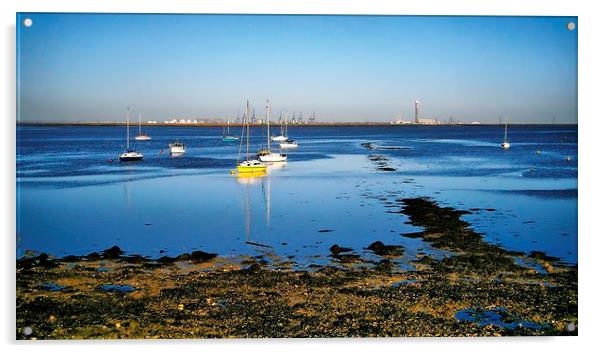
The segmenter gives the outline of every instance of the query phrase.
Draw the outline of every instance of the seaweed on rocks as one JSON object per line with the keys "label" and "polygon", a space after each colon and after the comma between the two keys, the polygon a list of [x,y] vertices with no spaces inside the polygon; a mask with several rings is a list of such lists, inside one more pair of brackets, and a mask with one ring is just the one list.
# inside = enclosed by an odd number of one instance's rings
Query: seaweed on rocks
{"label": "seaweed on rocks", "polygon": [[[435,248],[452,251],[455,255],[444,259],[434,266],[440,266],[439,270],[452,271],[471,271],[491,274],[501,270],[512,271],[519,271],[520,267],[515,262],[514,257],[525,255],[519,252],[509,251],[485,241],[482,235],[474,231],[469,227],[469,223],[461,219],[462,215],[470,214],[470,211],[459,210],[449,207],[441,207],[431,200],[426,198],[408,198],[398,200],[402,207],[400,212],[408,216],[412,225],[423,227],[423,231],[402,235],[412,238],[420,238],[429,243]],[[536,253],[534,257],[544,258],[541,254]]]}
{"label": "seaweed on rocks", "polygon": [[330,252],[334,255],[339,255],[340,253],[351,252],[352,250],[351,248],[341,247],[337,244],[334,244],[329,248]]}
{"label": "seaweed on rocks", "polygon": [[50,268],[56,267],[55,261],[49,258],[49,256],[45,253],[41,253],[37,256],[29,257],[23,257],[17,260],[17,269],[24,269],[26,270],[38,267],[49,269]]}
{"label": "seaweed on rocks", "polygon": [[114,246],[110,248],[103,251],[102,254],[102,258],[107,259],[116,259],[125,253],[117,246]]}
{"label": "seaweed on rocks", "polygon": [[403,255],[404,251],[402,246],[396,245],[386,245],[380,241],[376,241],[368,246],[367,249],[373,251],[376,255],[383,256],[399,256]]}
{"label": "seaweed on rocks", "polygon": [[211,260],[217,257],[217,254],[213,253],[208,253],[201,251],[193,251],[190,255],[190,260],[197,263],[202,262],[206,262]]}
{"label": "seaweed on rocks", "polygon": [[[407,273],[395,270],[390,260],[384,259],[374,268],[322,266],[317,271],[287,270],[273,270],[256,263],[242,269],[231,264],[230,271],[215,266],[225,260],[210,260],[208,264],[189,264],[185,268],[198,266],[209,271],[183,271],[176,265],[147,272],[124,270],[144,266],[140,264],[127,264],[121,258],[103,261],[112,271],[98,275],[57,259],[56,267],[34,271],[20,271],[17,278],[17,339],[96,338],[200,338],[223,337],[276,337],[439,336],[576,334],[565,328],[576,326],[576,271],[559,271],[549,275],[554,287],[526,283],[538,279],[538,275],[521,272],[496,278],[468,276],[461,272],[441,272],[436,267]],[[455,316],[458,311],[468,308],[485,308],[502,306],[525,321],[546,325],[546,330],[509,329],[502,327],[459,322]],[[38,291],[39,285],[50,282],[62,285],[69,282],[69,291]],[[118,283],[121,287],[98,290],[108,283]],[[23,327],[33,327],[33,333],[27,337],[23,333]]]}
{"label": "seaweed on rocks", "polygon": [[540,251],[533,251],[529,253],[528,257],[539,260],[554,262],[560,262],[560,259],[556,257],[550,256]]}

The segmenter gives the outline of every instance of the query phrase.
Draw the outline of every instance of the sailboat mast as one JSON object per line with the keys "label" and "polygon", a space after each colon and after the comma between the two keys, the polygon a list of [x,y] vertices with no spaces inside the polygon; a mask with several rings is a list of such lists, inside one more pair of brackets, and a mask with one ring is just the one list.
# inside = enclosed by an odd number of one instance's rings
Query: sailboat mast
{"label": "sailboat mast", "polygon": [[140,112],[139,119],[139,132],[137,133],[141,134],[141,119],[142,115]]}
{"label": "sailboat mast", "polygon": [[283,133],[283,124],[282,117],[282,113],[281,111],[279,116],[280,130],[280,134],[282,137]]}
{"label": "sailboat mast", "polygon": [[267,116],[267,150],[270,151],[270,110],[270,105],[269,100],[266,100],[267,106],[266,104]]}
{"label": "sailboat mast", "polygon": [[247,99],[246,106],[246,112],[245,116],[247,128],[247,136],[246,155],[246,159],[248,162],[249,158],[249,132],[250,128],[249,121],[249,102]]}
{"label": "sailboat mast", "polygon": [[506,119],[505,128],[504,138],[504,142],[508,141],[507,140],[507,131],[508,119]]}
{"label": "sailboat mast", "polygon": [[126,151],[129,151],[130,147],[129,146],[129,116],[130,110],[128,106],[127,110],[126,121]]}

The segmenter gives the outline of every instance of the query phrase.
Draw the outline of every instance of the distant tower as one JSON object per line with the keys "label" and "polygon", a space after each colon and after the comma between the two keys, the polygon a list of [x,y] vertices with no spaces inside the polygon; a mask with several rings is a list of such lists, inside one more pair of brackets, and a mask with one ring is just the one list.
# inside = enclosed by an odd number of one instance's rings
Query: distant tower
{"label": "distant tower", "polygon": [[417,99],[415,102],[415,123],[417,124],[419,121],[419,102]]}

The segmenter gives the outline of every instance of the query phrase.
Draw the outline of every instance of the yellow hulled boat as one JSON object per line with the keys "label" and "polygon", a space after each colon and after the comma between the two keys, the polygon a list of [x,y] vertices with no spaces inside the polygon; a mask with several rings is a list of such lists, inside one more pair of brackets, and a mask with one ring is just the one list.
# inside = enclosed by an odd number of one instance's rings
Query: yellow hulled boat
{"label": "yellow hulled boat", "polygon": [[248,161],[243,161],[238,164],[237,166],[237,170],[239,174],[258,174],[265,173],[267,169],[267,165],[257,160],[246,160]]}
{"label": "yellow hulled boat", "polygon": [[[261,174],[265,175],[268,165],[259,160],[250,158],[249,147],[249,131],[250,127],[248,122],[249,112],[249,103],[247,100],[246,105],[246,112],[244,120],[243,131],[243,137],[246,129],[246,159],[241,161],[240,158],[240,151],[239,154],[239,161],[237,164],[237,171],[240,176],[260,176]],[[240,149],[242,151],[242,139]]]}

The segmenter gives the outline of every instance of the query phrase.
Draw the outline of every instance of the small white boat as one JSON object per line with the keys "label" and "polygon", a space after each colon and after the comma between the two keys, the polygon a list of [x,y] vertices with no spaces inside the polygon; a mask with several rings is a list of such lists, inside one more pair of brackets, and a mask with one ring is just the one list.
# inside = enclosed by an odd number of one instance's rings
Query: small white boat
{"label": "small white boat", "polygon": [[505,129],[503,142],[501,144],[502,149],[509,149],[510,147],[510,145],[507,138],[507,131],[508,119],[506,119]]}
{"label": "small white boat", "polygon": [[[287,137],[282,141],[281,141],[279,145],[281,149],[288,149],[297,148],[298,146],[297,142],[294,140]],[[284,130],[282,136],[288,136],[288,115],[285,119],[285,121]]]}
{"label": "small white boat", "polygon": [[141,120],[142,114],[140,114],[139,117],[139,129],[138,133],[135,137],[135,140],[140,141],[146,141],[151,140],[151,138],[150,136],[146,134],[141,132]]}
{"label": "small white boat", "polygon": [[285,154],[273,152],[271,150],[270,127],[270,112],[271,112],[269,100],[266,103],[267,137],[267,148],[259,151],[257,155],[258,159],[263,162],[267,162],[271,163],[278,162],[284,162],[287,160],[287,156]]}
{"label": "small white boat", "polygon": [[231,136],[229,127],[230,125],[229,120],[229,116],[228,114],[227,127],[227,132],[225,128],[224,130],[222,140],[222,141],[227,142],[234,142],[239,140],[239,137],[237,136],[232,135]]}
{"label": "small white boat", "polygon": [[135,140],[140,141],[147,141],[152,139],[151,137],[143,133],[141,133],[136,135]]}
{"label": "small white boat", "polygon": [[283,149],[288,149],[297,148],[298,146],[297,142],[294,140],[288,139],[281,143],[280,144],[280,148]]}
{"label": "small white boat", "polygon": [[120,155],[119,156],[119,160],[122,161],[138,161],[142,160],[144,156],[140,153],[133,150],[128,150]]}
{"label": "small white boat", "polygon": [[123,153],[119,155],[119,161],[123,162],[134,161],[139,161],[143,159],[143,154],[136,151],[130,148],[129,125],[129,107],[127,108],[126,127],[126,151]]}
{"label": "small white boat", "polygon": [[177,140],[173,143],[169,144],[169,148],[171,156],[172,155],[181,155],[185,153],[186,151],[186,146],[178,140]]}
{"label": "small white boat", "polygon": [[286,162],[288,157],[284,154],[271,152],[268,150],[263,150],[258,153],[258,159],[263,162]]}
{"label": "small white boat", "polygon": [[271,140],[275,142],[279,142],[286,141],[287,139],[287,137],[282,135],[278,135],[280,136],[275,136],[271,137]]}
{"label": "small white boat", "polygon": [[280,135],[271,137],[271,140],[275,142],[282,142],[287,140],[287,138],[285,135],[284,128],[284,124],[282,120],[282,114],[280,114]]}

